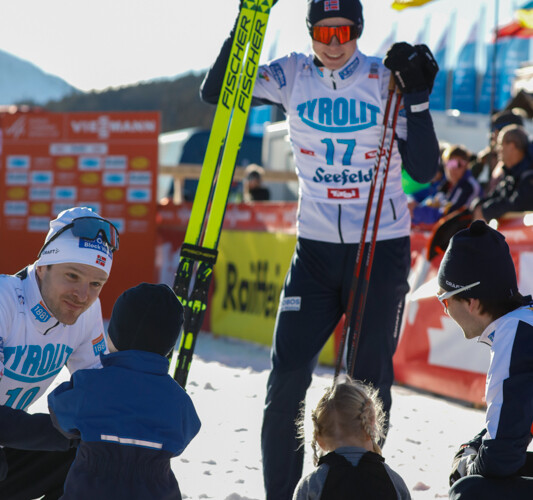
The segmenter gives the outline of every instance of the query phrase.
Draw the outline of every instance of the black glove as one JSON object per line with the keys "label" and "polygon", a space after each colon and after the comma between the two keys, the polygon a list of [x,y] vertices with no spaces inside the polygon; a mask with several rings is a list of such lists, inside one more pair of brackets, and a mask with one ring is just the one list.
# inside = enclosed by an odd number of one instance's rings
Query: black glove
{"label": "black glove", "polygon": [[422,60],[422,69],[427,87],[431,93],[433,86],[435,78],[439,70],[439,67],[432,53],[428,47],[424,44],[419,44],[414,46]]}
{"label": "black glove", "polygon": [[477,451],[472,447],[465,444],[460,447],[459,451],[455,455],[452,464],[452,469],[449,478],[449,485],[451,486],[458,480],[467,475],[468,471],[468,467],[475,459],[477,455]]}
{"label": "black glove", "polygon": [[394,43],[387,53],[383,61],[384,65],[391,71],[394,76],[397,85],[402,93],[408,93],[420,91],[428,88],[423,70],[424,63],[422,58],[417,49],[406,42]]}
{"label": "black glove", "polygon": [[451,487],[455,482],[468,474],[468,466],[472,464],[476,457],[482,444],[482,439],[487,430],[485,428],[471,440],[463,444],[455,455],[452,464],[452,470],[448,480]]}

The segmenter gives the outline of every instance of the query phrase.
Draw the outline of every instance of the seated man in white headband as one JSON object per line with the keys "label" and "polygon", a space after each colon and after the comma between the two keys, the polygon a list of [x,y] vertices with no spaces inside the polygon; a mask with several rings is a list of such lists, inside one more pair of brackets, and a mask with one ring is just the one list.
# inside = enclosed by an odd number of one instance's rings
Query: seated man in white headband
{"label": "seated man in white headband", "polygon": [[6,448],[0,448],[0,499],[39,498],[43,496],[48,500],[60,498],[65,477],[75,454],[70,442],[55,430],[47,414],[28,415],[24,411],[45,392],[65,364],[71,373],[80,369],[101,367],[100,353],[107,351],[100,302],[98,297],[109,276],[114,254],[119,245],[118,231],[111,223],[86,207],[77,207],[62,212],[51,224],[44,245],[38,255],[38,260],[13,276],[0,275],[0,445]]}

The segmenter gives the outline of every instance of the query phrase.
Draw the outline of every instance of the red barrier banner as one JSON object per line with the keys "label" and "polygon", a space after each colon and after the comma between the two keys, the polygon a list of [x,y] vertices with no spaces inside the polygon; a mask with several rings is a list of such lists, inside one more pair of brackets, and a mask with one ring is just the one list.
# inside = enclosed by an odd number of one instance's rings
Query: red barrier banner
{"label": "red barrier banner", "polygon": [[0,246],[1,273],[13,273],[33,261],[43,243],[50,219],[55,218],[62,210],[76,206],[88,206],[115,224],[119,229],[121,246],[116,256],[111,276],[101,295],[104,317],[109,318],[114,301],[123,290],[142,281],[151,281],[154,263],[156,194],[158,157],[159,112],[84,113],[54,113],[37,111],[0,114],[0,129],[2,134],[0,172],[0,240],[7,243]]}
{"label": "red barrier banner", "polygon": [[[223,229],[229,229],[258,231],[295,233],[297,206],[296,202],[257,202],[255,203],[229,203],[224,217]],[[178,205],[170,204],[158,206],[157,215],[157,223],[159,227],[170,226],[186,229],[192,208],[192,203],[183,203]]]}

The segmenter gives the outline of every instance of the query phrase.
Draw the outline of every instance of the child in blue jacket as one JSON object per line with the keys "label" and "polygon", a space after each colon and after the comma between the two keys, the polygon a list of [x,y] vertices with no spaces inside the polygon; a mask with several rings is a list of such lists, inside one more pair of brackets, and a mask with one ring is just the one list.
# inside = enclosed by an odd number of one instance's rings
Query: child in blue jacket
{"label": "child in blue jacket", "polygon": [[115,303],[108,329],[108,343],[110,354],[101,354],[103,369],[81,370],[74,373],[70,381],[62,384],[50,394],[48,400],[50,413],[55,424],[65,435],[82,437],[76,456],[67,476],[62,499],[159,499],[182,499],[179,487],[170,465],[171,458],[181,454],[200,429],[200,422],[190,398],[168,373],[168,361],[166,356],[175,346],[183,321],[183,308],[173,292],[168,286],[143,283],[124,292]]}

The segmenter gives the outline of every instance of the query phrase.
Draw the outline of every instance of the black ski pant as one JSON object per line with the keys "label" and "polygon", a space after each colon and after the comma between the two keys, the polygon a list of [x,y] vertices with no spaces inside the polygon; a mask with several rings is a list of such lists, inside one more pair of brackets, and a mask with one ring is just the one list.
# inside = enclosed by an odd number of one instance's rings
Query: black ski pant
{"label": "black ski pant", "polygon": [[6,479],[0,482],[0,500],[30,500],[40,498],[44,496],[43,500],[57,500],[62,496],[65,479],[76,454],[76,447],[66,451],[31,451],[3,448],[7,462],[8,470]]}
{"label": "black ski pant", "polygon": [[[319,353],[347,308],[358,245],[321,242],[299,238],[281,296],[276,323],[272,351],[272,369],[269,375],[261,438],[264,480],[267,500],[290,500],[302,472],[304,450],[296,436],[295,422],[309,386]],[[410,267],[410,246],[409,237],[377,242],[353,378],[371,383],[378,390],[388,415],[391,405],[390,389],[394,379],[392,359],[397,343],[408,285],[407,280]]]}
{"label": "black ski pant", "polygon": [[454,500],[500,500],[504,499],[521,500],[526,500],[533,499],[533,452],[527,452],[525,465],[518,471],[517,476],[500,478],[489,478],[479,475],[473,475],[464,477],[454,483],[449,492],[449,499]]}

